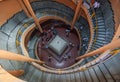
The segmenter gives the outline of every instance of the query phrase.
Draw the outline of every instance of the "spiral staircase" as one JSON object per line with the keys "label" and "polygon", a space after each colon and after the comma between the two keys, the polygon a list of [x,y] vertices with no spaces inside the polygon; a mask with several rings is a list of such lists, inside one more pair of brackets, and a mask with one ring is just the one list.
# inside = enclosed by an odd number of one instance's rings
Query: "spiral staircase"
{"label": "spiral staircase", "polygon": [[[25,73],[22,76],[18,77],[16,81],[11,81],[14,82],[119,82],[120,80],[120,72],[119,65],[120,51],[119,47],[114,49],[109,51],[109,50],[101,54],[96,54],[96,55],[84,58],[78,61],[74,64],[68,67],[62,69],[58,69],[47,66],[43,64],[40,65],[34,62],[23,62],[11,60],[8,60],[0,59],[0,63],[3,69],[8,70],[16,70],[23,69]],[[83,56],[82,55],[93,51],[98,49],[111,42],[114,36],[116,31],[115,30],[114,13],[112,10],[111,3],[107,0],[99,0],[101,4],[100,8],[94,10],[92,6],[91,5],[89,9],[87,9],[85,5],[82,5],[82,9],[85,13],[87,18],[87,20],[82,14],[75,23],[74,28],[76,31],[80,40],[80,45],[79,56]],[[0,50],[4,50],[25,56],[35,59],[39,60],[39,57],[35,54],[37,54],[37,46],[38,42],[41,38],[37,33],[39,32],[34,22],[34,19],[27,16],[24,11],[20,11],[10,18],[7,22],[0,26]],[[70,25],[75,13],[74,9],[72,9],[64,4],[63,4],[56,0],[34,0],[31,3],[32,8],[35,13],[35,16],[39,19],[41,24],[43,23],[47,20],[51,19],[63,21],[65,24]],[[84,38],[87,38],[87,41],[84,40]],[[3,81],[0,80],[0,82],[3,82]],[[4,81],[4,82],[8,82],[9,81]],[[86,0],[83,1],[86,2]],[[91,4],[91,2],[88,3]]]}

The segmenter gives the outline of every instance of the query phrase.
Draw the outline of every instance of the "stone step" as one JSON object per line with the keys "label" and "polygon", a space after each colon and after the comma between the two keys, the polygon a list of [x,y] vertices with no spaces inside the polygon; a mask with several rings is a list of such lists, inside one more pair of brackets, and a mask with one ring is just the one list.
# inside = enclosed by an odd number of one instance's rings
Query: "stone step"
{"label": "stone step", "polygon": [[78,73],[75,73],[75,76],[76,82],[81,82],[80,77],[79,71]]}
{"label": "stone step", "polygon": [[[109,61],[104,63],[104,64],[108,70],[112,75],[115,80],[116,78],[116,82],[119,82],[120,81],[119,76],[120,78],[120,69],[119,71],[117,67],[119,67],[113,63],[116,63],[113,61],[117,61],[116,60],[115,56],[114,59],[108,60]],[[117,59],[119,60],[120,58],[119,59],[120,54]],[[112,66],[112,67],[111,68],[111,66]]]}
{"label": "stone step", "polygon": [[[42,81],[38,79],[42,76],[42,72],[40,70],[36,69],[35,68],[33,73],[32,71],[32,75],[31,78],[29,78],[28,82],[39,82],[37,81],[42,82]],[[50,74],[49,74],[45,77],[49,78]],[[48,82],[47,80],[46,82]],[[50,79],[49,80],[50,82]]]}
{"label": "stone step", "polygon": [[105,26],[98,26],[98,29],[105,29]]}
{"label": "stone step", "polygon": [[79,82],[87,82],[87,78],[84,73],[85,72],[79,72],[81,81]]}
{"label": "stone step", "polygon": [[100,82],[106,82],[106,79],[101,71],[98,66],[96,66],[93,68]]}
{"label": "stone step", "polygon": [[99,63],[99,68],[104,75],[105,79],[106,77],[107,82],[115,82],[114,78],[113,80],[113,75],[112,77],[109,71],[106,67],[107,66],[103,66],[105,65],[101,63],[100,65]]}
{"label": "stone step", "polygon": [[97,39],[102,40],[106,41],[105,40],[105,38],[103,37],[97,37]]}
{"label": "stone step", "polygon": [[0,33],[0,49],[5,50],[7,50],[7,46],[8,42],[7,42],[9,37],[10,36],[8,36],[5,34],[1,32]]}
{"label": "stone step", "polygon": [[98,27],[98,31],[101,32],[106,32],[106,30],[104,29],[99,29],[99,25]]}
{"label": "stone step", "polygon": [[84,71],[84,72],[87,79],[86,78],[87,82],[93,82],[93,79],[92,79],[89,71],[87,70]]}
{"label": "stone step", "polygon": [[0,59],[0,65],[6,70],[15,70],[15,67],[11,64],[10,60],[8,60]]}
{"label": "stone step", "polygon": [[[61,76],[60,74],[61,82],[67,82],[65,75],[66,74],[62,74]],[[73,78],[75,77],[71,77],[71,79]],[[75,82],[74,80],[73,82]]]}
{"label": "stone step", "polygon": [[71,82],[70,76],[71,75],[67,74],[65,75],[66,79],[67,82]]}
{"label": "stone step", "polygon": [[95,41],[101,44],[107,44],[107,42],[105,41],[97,40]]}
{"label": "stone step", "polygon": [[99,80],[96,73],[93,68],[89,68],[91,69],[88,69],[90,73],[91,77],[93,80],[93,82],[99,82]]}
{"label": "stone step", "polygon": [[100,23],[104,23],[104,20],[100,19],[98,19],[97,22]]}
{"label": "stone step", "polygon": [[[33,74],[36,69],[31,65],[30,64],[26,66],[29,66],[25,68],[25,76],[24,74],[25,79],[23,80],[29,81]],[[27,70],[27,71],[26,72],[26,70]]]}

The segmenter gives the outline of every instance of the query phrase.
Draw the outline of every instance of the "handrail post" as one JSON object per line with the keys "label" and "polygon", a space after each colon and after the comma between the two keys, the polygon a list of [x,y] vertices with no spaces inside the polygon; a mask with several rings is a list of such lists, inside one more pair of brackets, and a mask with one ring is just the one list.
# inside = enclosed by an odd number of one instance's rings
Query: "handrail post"
{"label": "handrail post", "polygon": [[88,57],[93,56],[97,54],[99,54],[107,50],[110,50],[120,47],[120,36],[119,38],[120,34],[120,24],[118,28],[118,29],[115,34],[113,40],[108,44],[93,51],[89,53],[83,55],[76,58],[76,60],[80,60],[80,59]]}
{"label": "handrail post", "polygon": [[91,51],[93,52],[88,53],[76,58],[76,60],[80,60],[80,59],[88,57],[93,56],[97,54],[99,54],[106,51],[106,50],[110,50],[120,47],[120,39],[113,41],[110,43],[102,47],[97,49],[98,50]]}
{"label": "handrail post", "polygon": [[17,0],[20,5],[28,17],[32,17],[31,16],[30,12],[29,12],[24,4],[23,0]]}
{"label": "handrail post", "polygon": [[44,62],[39,60],[33,59],[22,55],[13,53],[8,51],[2,50],[0,50],[0,59],[4,59],[13,60],[27,62],[34,62],[40,64],[44,64]]}
{"label": "handrail post", "polygon": [[76,21],[78,17],[80,12],[81,12],[81,7],[83,0],[79,0],[79,1],[76,8],[73,20],[71,25],[71,29],[73,29]]}
{"label": "handrail post", "polygon": [[34,21],[41,33],[43,33],[43,31],[41,25],[39,24],[39,20],[36,16],[30,4],[29,0],[23,0],[25,4],[26,7],[34,20]]}

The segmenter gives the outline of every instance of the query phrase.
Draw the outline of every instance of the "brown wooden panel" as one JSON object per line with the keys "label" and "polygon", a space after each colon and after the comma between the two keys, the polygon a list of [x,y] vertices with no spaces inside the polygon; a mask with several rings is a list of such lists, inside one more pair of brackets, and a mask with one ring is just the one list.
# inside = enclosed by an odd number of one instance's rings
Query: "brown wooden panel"
{"label": "brown wooden panel", "polygon": [[0,26],[3,24],[11,17],[16,13],[20,11],[22,9],[17,1],[18,0],[5,0],[1,2],[0,3],[0,13],[1,11],[0,16]]}

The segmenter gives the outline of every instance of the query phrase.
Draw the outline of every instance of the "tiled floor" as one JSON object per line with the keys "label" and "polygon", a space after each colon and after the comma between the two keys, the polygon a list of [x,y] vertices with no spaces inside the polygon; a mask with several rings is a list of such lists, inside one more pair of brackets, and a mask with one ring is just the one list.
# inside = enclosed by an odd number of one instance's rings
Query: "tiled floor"
{"label": "tiled floor", "polygon": [[[38,44],[37,46],[37,50],[38,56],[40,59],[41,60],[45,61],[46,65],[54,68],[63,68],[68,67],[76,63],[75,60],[76,57],[78,57],[78,48],[77,50],[80,41],[79,40],[75,30],[71,31],[69,35],[67,37],[66,34],[67,36],[66,30],[67,28],[63,26],[61,27],[56,25],[53,30],[49,29],[54,25],[52,23],[51,26],[49,23],[48,28],[46,24],[46,28],[48,30],[44,30],[44,32],[47,32],[43,35],[39,37],[42,37],[41,41],[40,39]],[[50,49],[48,45],[49,45],[49,44],[57,35],[59,36],[68,42],[67,46],[62,53],[63,54],[59,54],[55,53],[52,49]],[[72,42],[72,46],[71,44]]]}

